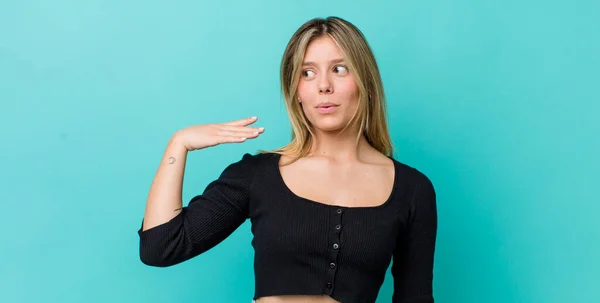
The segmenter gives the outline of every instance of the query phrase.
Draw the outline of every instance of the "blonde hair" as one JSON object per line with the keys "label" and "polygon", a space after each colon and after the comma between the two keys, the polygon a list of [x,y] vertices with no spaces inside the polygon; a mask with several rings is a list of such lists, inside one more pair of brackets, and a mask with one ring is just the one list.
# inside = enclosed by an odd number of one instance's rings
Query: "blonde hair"
{"label": "blonde hair", "polygon": [[360,130],[357,134],[357,142],[363,134],[368,143],[384,155],[393,156],[393,149],[387,126],[386,115],[386,105],[382,81],[376,61],[371,49],[361,31],[351,23],[338,17],[329,17],[327,18],[315,18],[303,24],[293,35],[288,43],[283,55],[280,72],[281,87],[288,115],[290,119],[292,128],[292,139],[290,143],[280,148],[270,151],[260,151],[285,155],[293,158],[292,163],[299,158],[308,155],[314,139],[314,128],[305,116],[298,99],[298,84],[305,52],[310,42],[317,38],[327,35],[332,38],[344,54],[345,60],[357,83],[359,100],[357,109],[346,127],[358,123]]}

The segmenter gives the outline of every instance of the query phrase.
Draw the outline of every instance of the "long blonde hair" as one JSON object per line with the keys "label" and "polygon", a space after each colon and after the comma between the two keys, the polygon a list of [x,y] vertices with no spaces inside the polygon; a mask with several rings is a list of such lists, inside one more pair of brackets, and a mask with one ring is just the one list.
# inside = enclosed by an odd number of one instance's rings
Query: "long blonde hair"
{"label": "long blonde hair", "polygon": [[298,99],[298,84],[305,52],[310,42],[324,35],[331,37],[343,52],[350,71],[356,80],[359,93],[359,100],[357,109],[346,127],[358,123],[360,130],[357,134],[357,142],[363,134],[368,143],[384,155],[393,156],[393,149],[387,126],[386,115],[386,104],[383,86],[379,70],[374,56],[371,49],[361,31],[351,23],[338,17],[330,17],[326,18],[315,18],[303,24],[293,35],[288,43],[283,55],[280,72],[281,87],[288,115],[290,119],[292,128],[292,139],[290,143],[280,148],[274,150],[261,152],[282,154],[294,158],[289,164],[300,158],[309,154],[314,138],[314,128],[305,116]]}

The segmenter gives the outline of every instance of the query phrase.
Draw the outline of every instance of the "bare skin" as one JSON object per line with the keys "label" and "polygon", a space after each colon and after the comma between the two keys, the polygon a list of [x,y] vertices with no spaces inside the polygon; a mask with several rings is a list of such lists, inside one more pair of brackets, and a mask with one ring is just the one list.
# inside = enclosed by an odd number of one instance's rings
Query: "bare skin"
{"label": "bare skin", "polygon": [[248,126],[258,121],[256,117],[214,124],[193,125],[178,131],[170,139],[154,178],[147,199],[142,230],[144,231],[169,221],[182,210],[182,187],[187,156],[189,152],[215,146],[220,144],[241,143],[247,140],[257,138],[265,129]]}
{"label": "bare skin", "polygon": [[[298,196],[320,203],[350,207],[377,206],[383,204],[389,196],[392,190],[394,179],[394,165],[390,159],[365,143],[362,148],[364,152],[355,160],[350,161],[337,159],[325,154],[318,154],[305,157],[287,166],[281,166],[283,162],[290,161],[290,157],[281,156],[280,170],[284,181],[291,191]],[[328,296],[307,296],[295,295],[293,296],[279,296],[265,297],[257,299],[256,303],[340,303]]]}
{"label": "bare skin", "polygon": [[[320,203],[350,207],[377,206],[383,204],[389,196],[393,187],[394,175],[394,166],[391,160],[368,145],[366,141],[360,144],[362,152],[355,160],[337,159],[324,153],[312,155],[301,159],[287,166],[280,166],[280,170],[285,183],[293,193],[301,197]],[[328,296],[314,296],[294,295],[292,296],[273,296],[256,299],[256,303],[340,303]],[[289,157],[282,156],[280,164],[289,161]]]}
{"label": "bare skin", "polygon": [[[342,52],[329,37],[322,37],[315,40],[308,46],[304,60],[306,64],[298,88],[299,98],[306,116],[315,128],[316,134],[315,143],[311,148],[311,154],[288,165],[283,165],[291,159],[283,155],[280,160],[280,171],[285,183],[292,192],[298,196],[320,203],[350,207],[369,207],[381,205],[387,200],[392,191],[394,179],[394,164],[392,160],[369,145],[364,136],[356,143],[356,135],[359,131],[356,125],[343,129],[350,120],[358,104],[358,90],[354,77],[344,64]],[[256,303],[340,303],[326,295],[318,296],[292,295],[290,296],[273,296],[258,298]],[[331,102],[337,105],[334,111],[322,111],[317,107],[323,102]]]}
{"label": "bare skin", "polygon": [[[285,183],[293,193],[301,197],[320,203],[350,207],[375,206],[383,204],[389,196],[393,187],[394,175],[394,167],[391,160],[369,146],[365,146],[364,154],[354,161],[339,160],[323,154],[305,157],[287,166],[280,166],[280,170]],[[256,303],[340,303],[327,295],[317,296],[291,295],[293,296],[276,296],[257,298]],[[288,157],[282,156],[281,162],[289,161]]]}
{"label": "bare skin", "polygon": [[[356,135],[359,131],[356,124],[342,131],[349,121],[358,104],[358,90],[353,74],[346,68],[341,52],[330,38],[318,38],[309,45],[304,60],[307,63],[298,86],[299,97],[304,113],[315,129],[315,138],[310,155],[280,169],[284,181],[291,191],[297,195],[320,203],[340,205],[349,207],[376,206],[386,201],[391,192],[394,178],[394,166],[392,160],[370,146],[364,137],[356,142]],[[153,181],[148,197],[142,230],[146,230],[168,221],[177,215],[182,209],[181,193],[187,154],[192,151],[211,147],[219,144],[240,143],[256,138],[263,133],[264,129],[250,126],[257,121],[257,117],[221,123],[190,126],[177,132],[170,140]],[[256,303],[340,303],[328,296],[292,295],[283,295],[258,298]],[[333,110],[324,111],[318,107],[323,102],[332,102],[337,107]],[[289,160],[288,156],[282,156],[280,165]]]}

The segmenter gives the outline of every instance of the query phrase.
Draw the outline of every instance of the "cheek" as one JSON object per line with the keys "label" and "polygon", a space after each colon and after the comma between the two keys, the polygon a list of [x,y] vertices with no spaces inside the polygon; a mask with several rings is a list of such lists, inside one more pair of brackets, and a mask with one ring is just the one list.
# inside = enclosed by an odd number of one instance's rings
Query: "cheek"
{"label": "cheek", "polygon": [[340,96],[343,96],[345,100],[346,99],[351,102],[356,102],[358,97],[358,88],[355,81],[351,79],[345,79],[345,80],[338,83],[337,90]]}
{"label": "cheek", "polygon": [[304,100],[309,101],[309,99],[311,94],[310,93],[311,89],[309,84],[303,81],[300,81],[298,84],[298,95],[301,100]]}

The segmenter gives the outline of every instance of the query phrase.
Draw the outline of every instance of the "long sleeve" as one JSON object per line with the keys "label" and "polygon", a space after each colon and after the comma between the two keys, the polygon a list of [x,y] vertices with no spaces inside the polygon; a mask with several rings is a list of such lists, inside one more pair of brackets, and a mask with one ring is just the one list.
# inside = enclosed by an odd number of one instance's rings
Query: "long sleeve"
{"label": "long sleeve", "polygon": [[415,186],[407,221],[407,232],[399,235],[393,257],[392,272],[394,279],[394,291],[392,303],[433,303],[433,271],[434,255],[438,220],[437,216],[436,195],[432,182],[424,175],[419,173],[419,181]]}
{"label": "long sleeve", "polygon": [[177,216],[167,222],[144,231],[140,228],[138,232],[140,239],[140,258],[143,263],[151,266],[164,267],[174,265],[192,258],[212,248],[221,242],[236,230],[248,218],[249,191],[252,186],[253,156],[246,153],[240,161],[230,164],[219,176],[206,187],[203,193],[192,198],[187,206],[183,208]]}

